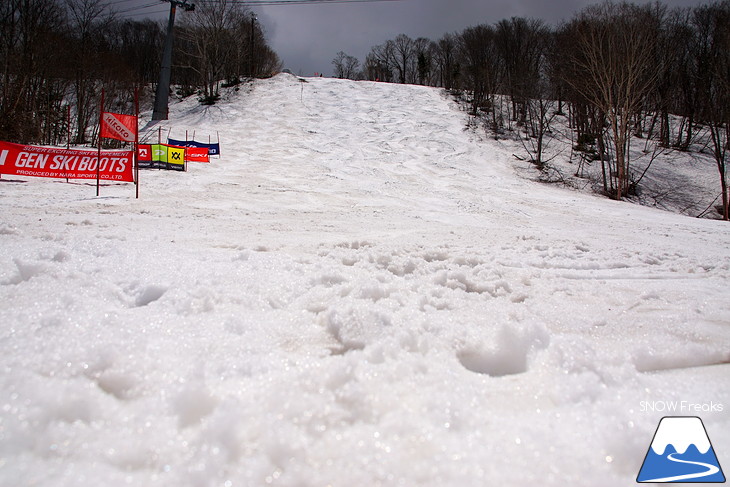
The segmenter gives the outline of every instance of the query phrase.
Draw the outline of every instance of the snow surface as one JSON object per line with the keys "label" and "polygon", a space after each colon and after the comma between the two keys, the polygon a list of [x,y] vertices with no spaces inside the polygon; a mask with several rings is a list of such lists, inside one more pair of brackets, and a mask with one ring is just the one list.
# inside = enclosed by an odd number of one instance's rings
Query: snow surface
{"label": "snow surface", "polygon": [[223,156],[209,164],[191,164],[187,173],[143,170],[138,201],[132,185],[105,185],[98,199],[92,184],[3,177],[0,183],[0,485],[297,486],[633,485],[662,413],[644,405],[678,400],[714,407],[701,414],[721,463],[730,464],[730,378],[730,224],[713,220],[700,220],[527,181],[521,177],[511,152],[467,129],[464,111],[435,88],[279,76],[232,92],[217,106],[202,108],[192,99],[171,106],[171,136],[220,134]]}

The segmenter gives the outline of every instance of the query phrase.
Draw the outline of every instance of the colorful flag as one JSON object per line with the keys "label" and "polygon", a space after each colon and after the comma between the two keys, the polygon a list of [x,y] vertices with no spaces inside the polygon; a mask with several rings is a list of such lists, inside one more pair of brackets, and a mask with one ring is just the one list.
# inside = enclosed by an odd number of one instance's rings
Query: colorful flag
{"label": "colorful flag", "polygon": [[137,153],[138,161],[145,167],[149,167],[185,171],[186,153],[186,148],[180,147],[176,147],[164,144],[139,144]]}
{"label": "colorful flag", "polygon": [[186,161],[191,162],[196,162],[209,163],[210,161],[208,148],[191,147],[187,147],[185,153]]}
{"label": "colorful flag", "polygon": [[185,153],[186,151],[184,147],[166,146],[167,150],[167,161],[168,165],[173,165],[180,166],[184,168],[185,162]]}
{"label": "colorful flag", "polygon": [[168,144],[177,146],[190,148],[191,147],[206,148],[209,155],[220,155],[220,143],[205,143],[193,141],[185,141],[168,138]]}
{"label": "colorful flag", "polygon": [[103,112],[101,118],[101,131],[100,136],[104,138],[110,138],[127,142],[136,142],[137,125],[138,121],[136,116],[119,114],[108,112]]}
{"label": "colorful flag", "polygon": [[151,145],[143,145],[141,143],[138,147],[138,154],[137,154],[139,162],[152,162],[152,152]]}

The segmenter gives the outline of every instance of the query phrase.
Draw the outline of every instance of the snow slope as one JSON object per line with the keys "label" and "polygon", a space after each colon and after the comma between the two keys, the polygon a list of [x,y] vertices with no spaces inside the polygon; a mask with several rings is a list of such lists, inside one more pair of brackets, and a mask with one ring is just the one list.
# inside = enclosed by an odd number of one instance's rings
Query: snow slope
{"label": "snow slope", "polygon": [[93,186],[38,179],[0,181],[0,485],[293,486],[633,485],[662,413],[645,405],[683,400],[701,409],[683,412],[702,416],[721,464],[730,464],[730,399],[730,225],[717,221],[699,220],[541,185],[517,177],[511,153],[465,129],[464,113],[438,89],[279,75],[230,94],[221,104],[204,109],[191,100],[173,106],[169,125],[175,138],[187,130],[221,136],[223,156],[208,165],[192,164],[188,172],[142,171],[139,201],[131,185],[108,185],[96,199]]}

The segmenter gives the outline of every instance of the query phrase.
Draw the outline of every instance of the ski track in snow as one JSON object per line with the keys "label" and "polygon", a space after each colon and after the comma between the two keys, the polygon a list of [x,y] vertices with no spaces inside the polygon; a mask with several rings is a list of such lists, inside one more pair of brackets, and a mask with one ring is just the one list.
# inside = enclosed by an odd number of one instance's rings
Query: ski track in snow
{"label": "ski track in snow", "polygon": [[[531,183],[516,176],[512,156],[465,128],[465,115],[439,89],[280,76],[232,92],[218,105],[203,109],[190,100],[171,106],[172,137],[194,128],[198,134],[221,134],[223,156],[209,165],[191,164],[187,174],[142,170],[139,201],[130,185],[104,185],[100,199],[89,184],[39,180],[0,181],[0,299],[0,485],[247,485],[577,485],[632,485],[660,415],[638,411],[642,400],[674,400],[730,404],[730,227],[722,222],[698,220]],[[709,429],[728,431],[728,414],[703,415]],[[714,435],[717,452],[730,451],[730,439]]]}

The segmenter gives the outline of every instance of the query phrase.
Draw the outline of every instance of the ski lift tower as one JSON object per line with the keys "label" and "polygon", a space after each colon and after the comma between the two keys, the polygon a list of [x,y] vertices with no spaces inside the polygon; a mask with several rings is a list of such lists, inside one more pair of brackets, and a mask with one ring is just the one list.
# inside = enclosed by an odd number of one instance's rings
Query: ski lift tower
{"label": "ski lift tower", "polygon": [[168,102],[171,72],[171,67],[173,40],[173,30],[176,11],[176,7],[181,7],[186,11],[191,12],[195,10],[195,5],[186,0],[160,0],[170,3],[170,11],[167,31],[162,59],[159,81],[157,87],[152,120],[168,120]]}

